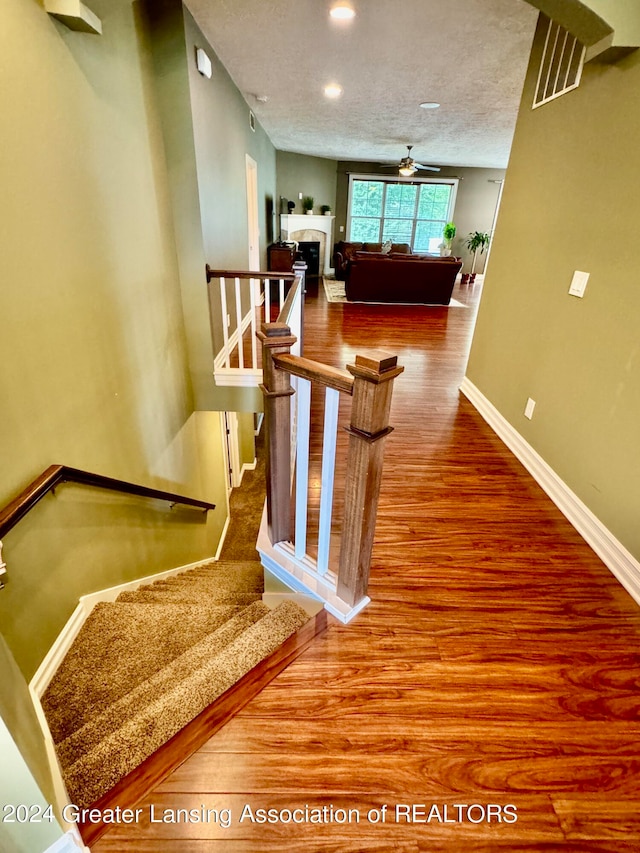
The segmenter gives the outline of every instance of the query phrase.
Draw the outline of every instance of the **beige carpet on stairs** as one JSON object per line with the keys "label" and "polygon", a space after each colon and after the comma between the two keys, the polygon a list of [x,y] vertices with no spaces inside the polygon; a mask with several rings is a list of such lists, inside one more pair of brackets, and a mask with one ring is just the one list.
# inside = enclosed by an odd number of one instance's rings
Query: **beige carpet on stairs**
{"label": "beige carpet on stairs", "polygon": [[262,602],[263,572],[258,560],[224,561],[211,563],[120,595],[115,602],[97,604],[41,699],[57,749],[70,799],[79,806],[90,805],[130,772],[308,621],[306,611],[290,600],[271,610]]}

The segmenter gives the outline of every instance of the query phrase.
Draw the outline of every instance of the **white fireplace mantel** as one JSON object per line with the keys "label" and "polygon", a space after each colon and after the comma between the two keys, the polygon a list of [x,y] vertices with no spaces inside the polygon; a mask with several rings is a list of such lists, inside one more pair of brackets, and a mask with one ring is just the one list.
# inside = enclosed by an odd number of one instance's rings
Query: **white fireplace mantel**
{"label": "white fireplace mantel", "polygon": [[331,260],[333,243],[332,239],[333,227],[335,216],[331,215],[299,214],[281,214],[281,239],[288,242],[303,239],[292,236],[298,232],[313,230],[318,231],[325,235],[324,258],[322,266],[324,275],[332,274]]}

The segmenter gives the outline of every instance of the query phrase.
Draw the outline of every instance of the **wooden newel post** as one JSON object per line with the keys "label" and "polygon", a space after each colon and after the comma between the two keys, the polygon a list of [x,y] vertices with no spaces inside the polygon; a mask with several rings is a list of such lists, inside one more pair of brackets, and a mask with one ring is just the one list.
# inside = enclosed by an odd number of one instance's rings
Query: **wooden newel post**
{"label": "wooden newel post", "polygon": [[264,397],[266,436],[266,489],[268,526],[271,542],[289,541],[292,537],[291,504],[290,398],[294,391],[290,384],[289,374],[276,368],[273,362],[273,356],[289,352],[296,340],[286,323],[263,323],[257,336],[262,345],[263,383],[260,387]]}
{"label": "wooden newel post", "polygon": [[348,365],[347,369],[354,377],[354,383],[346,477],[344,521],[340,556],[337,591],[340,598],[352,606],[365,596],[367,590],[382,470],[384,438],[393,430],[388,423],[394,379],[405,369],[397,365],[397,357],[381,353],[374,353],[367,356],[356,356],[355,365]]}

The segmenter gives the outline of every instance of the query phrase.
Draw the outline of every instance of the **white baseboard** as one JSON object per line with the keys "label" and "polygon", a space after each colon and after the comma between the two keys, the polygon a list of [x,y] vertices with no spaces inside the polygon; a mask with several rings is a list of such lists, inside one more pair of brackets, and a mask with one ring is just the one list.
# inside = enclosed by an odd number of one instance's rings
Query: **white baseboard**
{"label": "white baseboard", "polygon": [[471,381],[466,376],[460,387],[461,391],[478,411],[493,430],[524,466],[553,502],[629,593],[640,605],[640,563],[605,526],[519,433],[514,428]]}
{"label": "white baseboard", "polygon": [[90,853],[89,848],[83,845],[79,835],[75,836],[72,832],[67,832],[57,840],[54,844],[47,848],[46,853],[79,853],[79,851],[86,851]]}
{"label": "white baseboard", "polygon": [[227,516],[225,522],[214,558],[216,561],[220,559],[220,555],[225,542],[226,536],[228,532],[230,524],[230,515],[229,510],[227,505]]}
{"label": "white baseboard", "polygon": [[257,460],[255,457],[252,463],[244,463],[241,468],[239,480],[239,485],[241,484],[244,475],[246,471],[252,471],[256,469],[257,465]]}

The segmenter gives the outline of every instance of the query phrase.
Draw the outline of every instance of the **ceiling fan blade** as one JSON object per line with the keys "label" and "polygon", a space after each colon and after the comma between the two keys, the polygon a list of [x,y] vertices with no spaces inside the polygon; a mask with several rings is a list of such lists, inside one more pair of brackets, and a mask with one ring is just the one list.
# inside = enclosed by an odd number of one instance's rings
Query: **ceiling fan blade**
{"label": "ceiling fan blade", "polygon": [[430,166],[424,165],[417,163],[412,164],[419,170],[423,170],[437,172],[441,171],[440,167]]}

